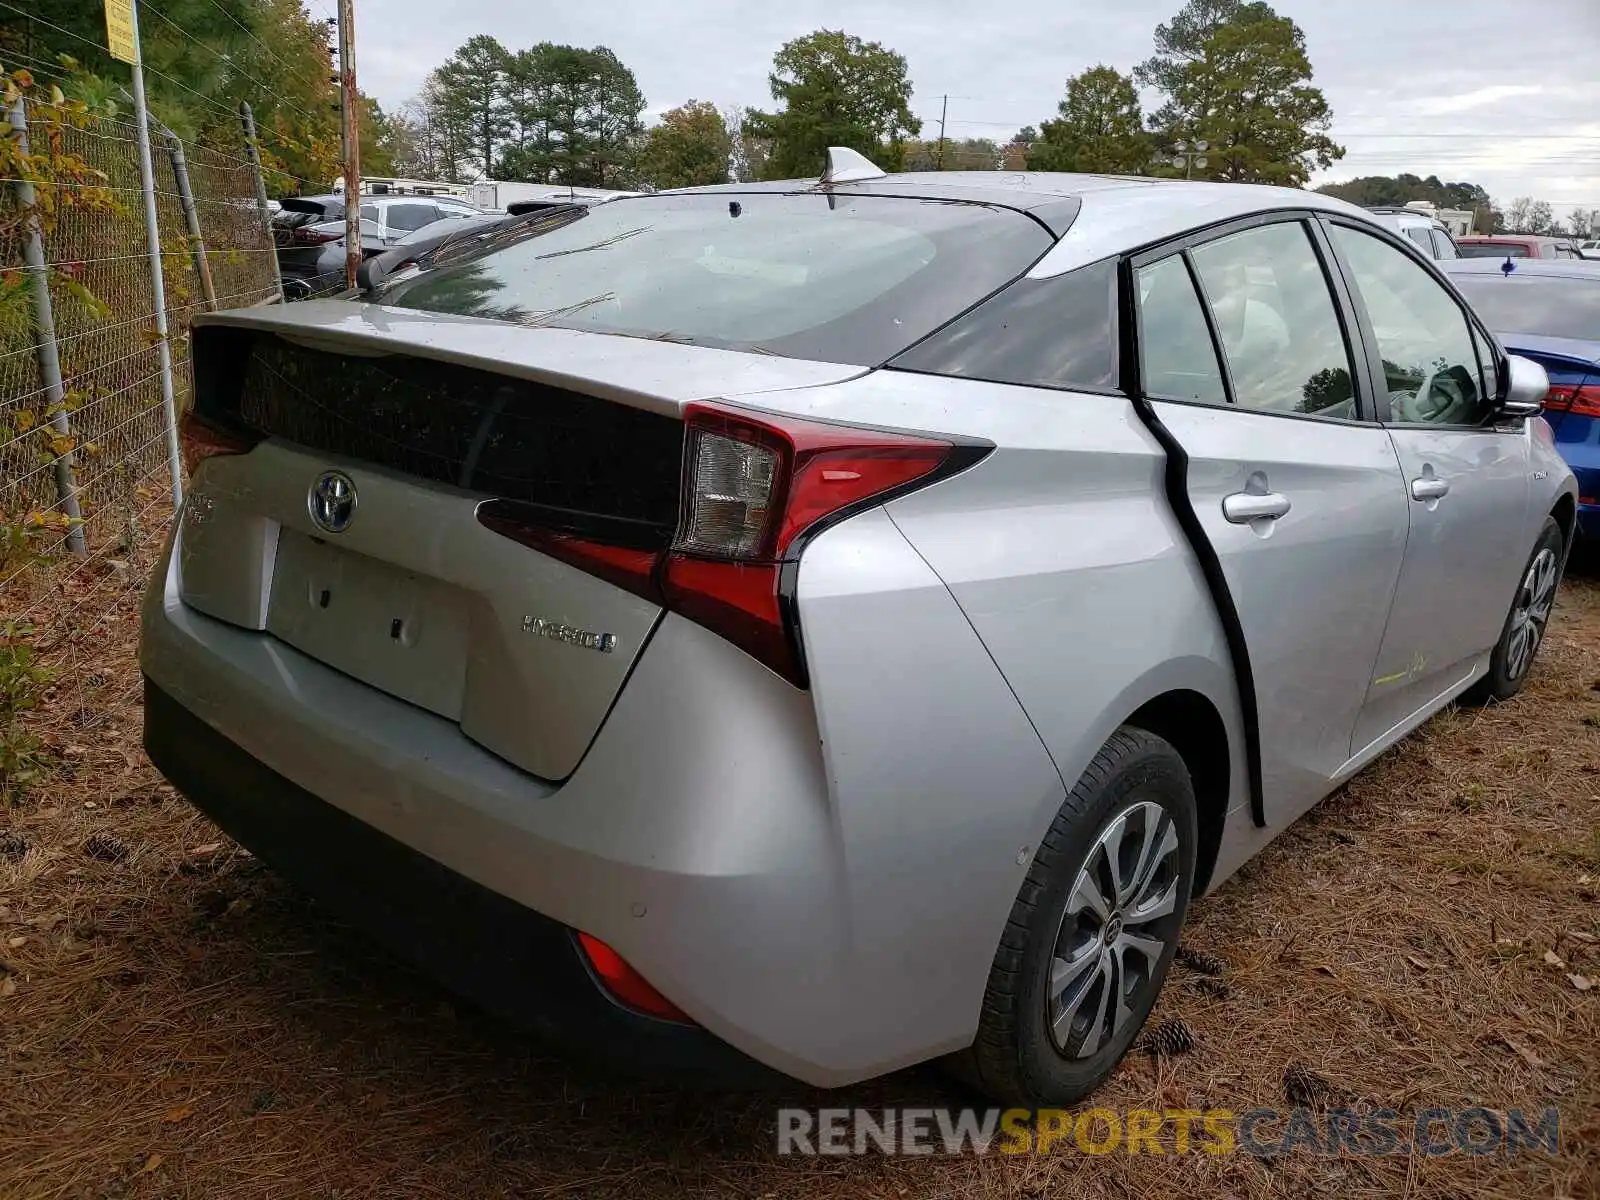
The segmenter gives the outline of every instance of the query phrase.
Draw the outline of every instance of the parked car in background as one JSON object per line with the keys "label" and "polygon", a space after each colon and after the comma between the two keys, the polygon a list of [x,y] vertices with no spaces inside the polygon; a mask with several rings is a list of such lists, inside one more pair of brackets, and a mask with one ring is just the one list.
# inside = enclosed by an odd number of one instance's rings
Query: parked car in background
{"label": "parked car in background", "polygon": [[1528,235],[1507,235],[1475,236],[1455,239],[1462,258],[1496,258],[1575,259],[1581,257],[1577,249],[1569,239]]}
{"label": "parked car in background", "polygon": [[1590,239],[1577,243],[1578,254],[1584,258],[1593,260],[1600,259],[1600,240]]}
{"label": "parked car in background", "polygon": [[1579,525],[1587,537],[1600,537],[1600,263],[1517,260],[1508,271],[1505,261],[1463,260],[1448,266],[1451,279],[1509,351],[1539,362],[1547,371],[1551,385],[1543,413],[1554,433],[1557,448],[1571,467],[1579,485]]}
{"label": "parked car in background", "polygon": [[629,1067],[842,1085],[937,1056],[1004,1102],[1065,1106],[1104,1081],[1139,1034],[1172,962],[1189,905],[1355,772],[1454,699],[1509,698],[1522,687],[1543,637],[1574,525],[1576,486],[1538,418],[1546,373],[1502,349],[1429,260],[1363,210],[1312,191],[1230,184],[990,171],[886,175],[853,151],[832,150],[824,177],[623,198],[394,279],[371,296],[196,316],[189,489],[142,608],[146,749],[172,783],[264,861],[487,1006]]}
{"label": "parked car in background", "polygon": [[523,213],[492,213],[433,223],[399,238],[391,247],[364,260],[358,278],[363,290],[371,290],[388,277],[445,253],[453,258],[474,252],[490,240],[519,231],[537,221],[546,222],[580,216],[590,206],[585,201],[563,205],[537,206]]}
{"label": "parked car in background", "polygon": [[1436,218],[1417,210],[1400,206],[1374,206],[1367,209],[1380,223],[1396,230],[1414,242],[1428,257],[1436,259],[1453,259],[1461,257],[1455,241],[1446,225]]}
{"label": "parked car in background", "polygon": [[[288,198],[282,201],[282,210],[272,218],[280,274],[287,299],[300,299],[324,287],[337,284],[345,269],[345,207],[342,195],[330,194],[321,196]],[[398,242],[405,235],[440,221],[483,215],[480,210],[451,197],[406,195],[386,196],[363,195],[359,209],[363,258],[379,253]]]}

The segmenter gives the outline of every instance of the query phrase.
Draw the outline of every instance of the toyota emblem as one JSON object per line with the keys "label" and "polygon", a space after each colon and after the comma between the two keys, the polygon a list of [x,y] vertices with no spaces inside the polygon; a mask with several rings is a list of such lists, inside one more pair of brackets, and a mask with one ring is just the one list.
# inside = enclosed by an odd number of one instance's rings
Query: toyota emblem
{"label": "toyota emblem", "polygon": [[357,505],[357,493],[353,481],[341,471],[327,471],[315,481],[308,494],[308,513],[313,523],[321,530],[336,534],[344,532],[352,522]]}

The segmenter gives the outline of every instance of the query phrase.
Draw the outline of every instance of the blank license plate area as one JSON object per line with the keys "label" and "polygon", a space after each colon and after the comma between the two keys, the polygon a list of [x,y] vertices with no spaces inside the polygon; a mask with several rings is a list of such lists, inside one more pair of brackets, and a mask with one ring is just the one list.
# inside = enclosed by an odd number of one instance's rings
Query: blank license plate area
{"label": "blank license plate area", "polygon": [[460,719],[468,646],[470,600],[459,588],[285,529],[280,536],[267,623],[270,634],[324,663],[385,692],[455,721]]}

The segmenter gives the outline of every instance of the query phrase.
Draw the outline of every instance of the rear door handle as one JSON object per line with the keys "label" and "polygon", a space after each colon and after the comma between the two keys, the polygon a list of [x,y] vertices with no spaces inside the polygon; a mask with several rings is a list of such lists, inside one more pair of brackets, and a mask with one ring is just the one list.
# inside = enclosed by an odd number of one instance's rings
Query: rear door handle
{"label": "rear door handle", "polygon": [[1241,492],[1226,496],[1222,502],[1223,513],[1226,520],[1236,524],[1246,524],[1259,519],[1275,520],[1287,514],[1291,508],[1291,503],[1287,496],[1275,493],[1263,493]]}
{"label": "rear door handle", "polygon": [[1450,486],[1447,480],[1433,476],[1425,476],[1411,480],[1410,488],[1412,497],[1415,501],[1424,502],[1441,499],[1449,493]]}

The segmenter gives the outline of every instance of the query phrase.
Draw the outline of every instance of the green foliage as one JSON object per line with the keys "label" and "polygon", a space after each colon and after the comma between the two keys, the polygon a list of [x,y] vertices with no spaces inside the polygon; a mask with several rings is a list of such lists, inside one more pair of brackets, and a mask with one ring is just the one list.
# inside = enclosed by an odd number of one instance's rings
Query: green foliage
{"label": "green foliage", "polygon": [[1434,174],[1424,179],[1412,174],[1403,173],[1394,177],[1376,176],[1361,177],[1344,182],[1323,185],[1315,190],[1364,206],[1402,206],[1410,201],[1423,200],[1441,208],[1473,210],[1475,214],[1473,229],[1478,232],[1500,232],[1504,219],[1483,186],[1467,182],[1443,182]]}
{"label": "green foliage", "polygon": [[35,708],[54,678],[54,672],[36,663],[31,641],[33,630],[29,623],[12,621],[0,627],[0,805],[13,803],[29,787],[37,782],[50,763],[51,756],[37,737],[22,726],[21,715]]}
{"label": "green foliage", "polygon": [[590,187],[623,187],[634,182],[645,101],[632,71],[607,47],[582,48],[543,42],[516,55],[509,72],[509,113],[514,136],[500,157],[497,178]]}
{"label": "green foliage", "polygon": [[1345,152],[1326,135],[1332,115],[1322,91],[1311,85],[1312,72],[1301,29],[1264,3],[1235,0],[1191,0],[1181,12],[1156,31],[1156,55],[1135,70],[1137,80],[1160,90],[1167,99],[1150,120],[1159,144],[1169,148],[1180,140],[1208,141],[1209,167],[1195,171],[1198,176],[1240,182],[1302,186],[1314,170],[1327,167]]}
{"label": "green foliage", "polygon": [[723,183],[728,182],[733,140],[721,114],[713,103],[692,100],[684,105],[664,113],[660,124],[651,129],[646,137],[640,161],[640,173],[644,181],[657,188],[664,189]]}
{"label": "green foliage", "polygon": [[465,42],[435,73],[439,95],[441,120],[449,127],[453,139],[475,174],[489,174],[495,160],[495,151],[504,141],[511,125],[506,96],[506,77],[510,56],[498,40],[486,35],[477,35]]}
{"label": "green foliage", "polygon": [[[277,195],[325,191],[338,172],[340,152],[338,101],[327,24],[312,18],[299,0],[145,0],[141,5],[141,40],[151,112],[186,141],[237,154],[243,135],[237,112],[241,100],[252,105],[270,192]],[[55,29],[6,9],[0,9],[0,63],[11,53],[24,63],[56,63],[63,54],[75,58],[74,69],[42,70],[70,96],[101,112],[108,102],[126,106],[121,92],[128,85],[129,68],[104,51],[105,22],[103,0],[47,0],[41,12]],[[359,120],[361,146],[368,173],[381,173],[392,154],[386,140],[389,127],[374,103],[366,99]]]}
{"label": "green foliage", "polygon": [[912,90],[904,57],[875,42],[866,42],[842,31],[822,30],[788,42],[776,53],[769,84],[772,95],[783,107],[772,113],[749,111],[744,129],[747,137],[768,141],[772,148],[762,174],[769,179],[816,177],[824,170],[828,146],[843,146],[861,152],[886,170],[901,169],[905,137],[920,132],[921,123],[908,109]]}
{"label": "green foliage", "polygon": [[1108,66],[1098,65],[1067,80],[1065,96],[1058,106],[1058,119],[1043,122],[1042,135],[1033,142],[1027,160],[1028,169],[1039,170],[1124,174],[1144,171],[1151,153],[1149,137],[1144,133],[1140,103],[1133,79]]}

